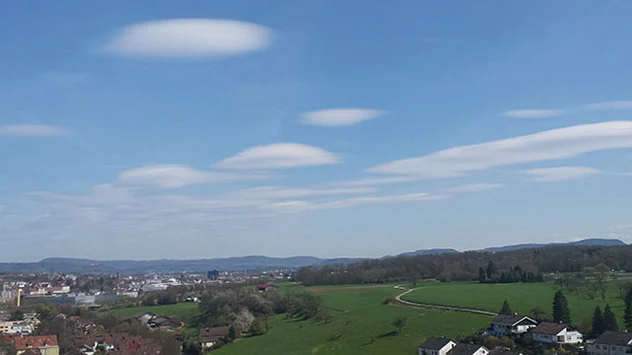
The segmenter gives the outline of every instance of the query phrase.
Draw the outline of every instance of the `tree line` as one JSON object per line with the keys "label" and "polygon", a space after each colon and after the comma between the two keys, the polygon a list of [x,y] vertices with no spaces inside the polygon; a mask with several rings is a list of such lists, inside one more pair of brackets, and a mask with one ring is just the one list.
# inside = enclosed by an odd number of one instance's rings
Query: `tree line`
{"label": "tree line", "polygon": [[[579,273],[588,268],[603,264],[610,270],[632,271],[632,246],[614,246],[610,247],[592,246],[545,246],[547,247],[499,252],[472,251],[452,254],[405,256],[366,260],[348,264],[339,264],[300,268],[295,275],[295,280],[300,281],[305,285],[346,284],[378,283],[435,279],[442,281],[527,282],[536,282],[544,280],[544,274],[559,272],[566,273]],[[493,271],[488,273],[489,262],[493,262]]]}
{"label": "tree line", "polygon": [[522,282],[527,283],[540,282],[544,282],[544,276],[539,272],[528,271],[524,270],[518,265],[510,267],[508,271],[504,271],[498,272],[494,261],[490,260],[486,268],[479,267],[479,274],[478,279],[480,283],[517,283]]}

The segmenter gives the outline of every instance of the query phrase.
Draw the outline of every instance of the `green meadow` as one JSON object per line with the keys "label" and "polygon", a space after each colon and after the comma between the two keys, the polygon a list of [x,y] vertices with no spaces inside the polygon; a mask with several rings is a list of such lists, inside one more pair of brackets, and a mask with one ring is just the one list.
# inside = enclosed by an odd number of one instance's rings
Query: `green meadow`
{"label": "green meadow", "polygon": [[[383,301],[389,297],[394,297],[404,291],[391,287],[358,289],[350,285],[349,287],[313,287],[313,291],[323,290],[321,294],[332,315],[330,322],[287,320],[280,316],[270,317],[270,328],[268,334],[244,339],[212,352],[217,354],[236,355],[277,354],[415,354],[419,344],[428,337],[444,335],[454,337],[468,335],[477,330],[486,327],[490,318],[486,316],[460,313],[408,308],[396,305],[382,305]],[[394,332],[395,328],[391,324],[395,318],[400,316],[407,317],[407,324],[400,333]]]}
{"label": "green meadow", "polygon": [[[551,283],[538,283],[490,284],[468,283],[437,283],[424,286],[407,295],[402,299],[421,303],[463,307],[498,312],[504,300],[508,301],[513,311],[528,315],[533,308],[538,306],[550,315],[552,311],[552,303],[554,294],[559,288]],[[618,292],[615,285],[610,285],[605,300],[598,296],[594,299],[590,299],[584,295],[572,294],[566,294],[571,312],[571,318],[576,325],[583,325],[590,324],[590,319],[597,304],[603,308],[606,304],[610,305],[619,318],[619,324],[623,323],[623,312],[624,304],[622,300],[617,298]]]}

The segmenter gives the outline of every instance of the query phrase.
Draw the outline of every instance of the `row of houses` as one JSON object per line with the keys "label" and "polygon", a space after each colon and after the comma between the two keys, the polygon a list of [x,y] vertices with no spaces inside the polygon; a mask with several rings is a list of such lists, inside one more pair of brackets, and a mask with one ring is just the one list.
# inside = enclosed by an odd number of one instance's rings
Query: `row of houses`
{"label": "row of houses", "polygon": [[28,313],[23,315],[23,320],[15,321],[5,320],[9,318],[4,316],[3,319],[0,319],[0,334],[13,335],[29,335],[33,333],[41,322],[37,317],[37,314],[33,313]]}
{"label": "row of houses", "polygon": [[[517,337],[528,332],[532,335],[534,341],[551,346],[557,346],[569,344],[587,343],[587,355],[632,355],[632,333],[626,332],[607,331],[593,341],[586,341],[582,333],[568,324],[548,322],[538,322],[529,317],[517,315],[499,315],[490,321],[490,326],[483,334],[499,337]],[[460,344],[449,338],[443,337],[439,338],[430,338],[418,347],[418,355],[509,355],[508,350],[491,350],[481,345],[471,344]],[[514,352],[513,355],[522,355]]]}
{"label": "row of houses", "polygon": [[569,325],[564,323],[544,322],[539,323],[535,320],[529,317],[515,314],[516,315],[499,315],[490,321],[490,326],[486,334],[498,337],[515,337],[528,332],[532,334],[534,341],[551,345],[560,344],[573,344],[585,342],[583,335],[580,331]]}

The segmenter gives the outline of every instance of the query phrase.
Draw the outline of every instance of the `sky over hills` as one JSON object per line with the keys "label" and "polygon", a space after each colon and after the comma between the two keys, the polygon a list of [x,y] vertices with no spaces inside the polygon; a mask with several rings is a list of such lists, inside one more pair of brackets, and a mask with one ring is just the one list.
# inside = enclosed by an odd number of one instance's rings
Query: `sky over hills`
{"label": "sky over hills", "polygon": [[429,248],[475,249],[493,245],[575,240],[590,237],[610,237],[632,242],[629,208],[632,203],[632,81],[629,15],[632,2],[607,3],[587,1],[462,3],[458,7],[434,2],[407,1],[370,3],[355,1],[276,1],[244,3],[189,1],[186,7],[169,1],[92,3],[71,1],[50,3],[7,2],[0,5],[0,128],[0,261],[33,261],[52,256],[110,259],[204,258],[254,254],[276,256],[297,255],[371,257]]}

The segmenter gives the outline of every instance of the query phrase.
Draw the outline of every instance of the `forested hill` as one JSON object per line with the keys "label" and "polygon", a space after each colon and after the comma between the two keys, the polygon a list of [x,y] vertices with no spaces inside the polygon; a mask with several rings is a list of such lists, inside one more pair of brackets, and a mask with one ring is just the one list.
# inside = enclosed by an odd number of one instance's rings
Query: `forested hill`
{"label": "forested hill", "polygon": [[[538,279],[532,275],[541,275],[554,272],[575,272],[601,264],[607,265],[610,269],[632,271],[632,245],[615,246],[571,245],[552,245],[540,247],[499,252],[481,251],[474,251],[436,255],[401,256],[391,258],[366,260],[344,265],[329,265],[318,267],[304,267],[298,270],[296,277],[297,281],[302,281],[305,285],[326,284],[345,284],[399,281],[412,281],[426,279],[437,279],[443,281],[467,280],[503,282],[499,278],[503,276],[511,282],[515,282],[511,275],[516,274],[518,279],[530,274],[530,280]],[[486,276],[490,261],[494,268],[493,275]]]}
{"label": "forested hill", "polygon": [[[188,260],[99,260],[68,258],[48,258],[38,262],[22,263],[0,263],[0,272],[47,272],[70,273],[113,274],[119,272],[125,274],[135,274],[157,272],[161,273],[188,272],[205,272],[209,270],[257,270],[287,268],[297,268],[307,266],[321,266],[343,264],[348,264],[371,259],[355,258],[341,258],[327,259],[310,256],[278,257],[256,256],[249,256]],[[459,251],[452,249],[423,249],[394,256],[385,256],[377,260],[395,259],[405,256],[411,257],[424,256],[444,256],[451,261],[450,255],[463,255]],[[627,245],[618,239],[586,239],[580,241],[564,244],[547,244],[552,245],[608,246]],[[532,248],[541,248],[547,246],[542,244],[521,244],[499,247],[492,247],[482,251],[498,252],[522,250]]]}

